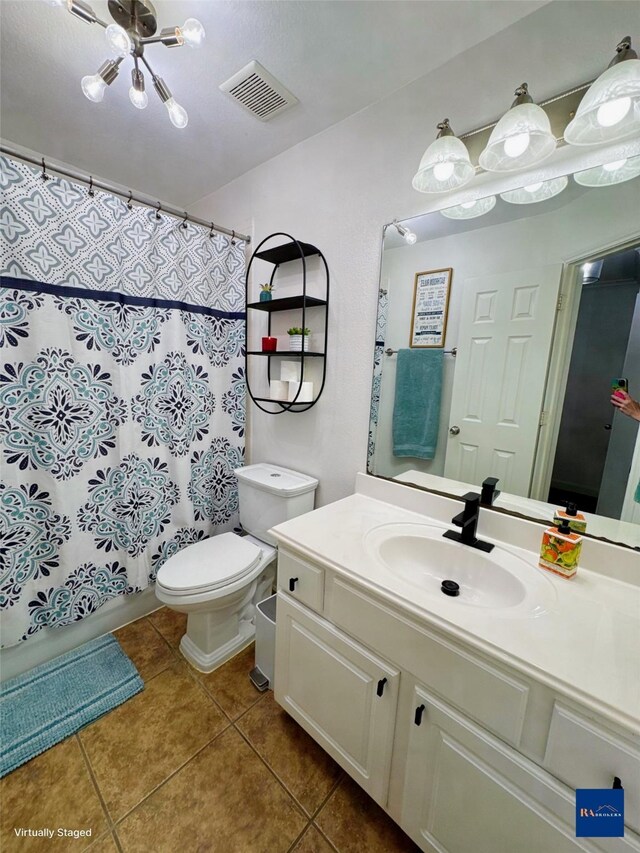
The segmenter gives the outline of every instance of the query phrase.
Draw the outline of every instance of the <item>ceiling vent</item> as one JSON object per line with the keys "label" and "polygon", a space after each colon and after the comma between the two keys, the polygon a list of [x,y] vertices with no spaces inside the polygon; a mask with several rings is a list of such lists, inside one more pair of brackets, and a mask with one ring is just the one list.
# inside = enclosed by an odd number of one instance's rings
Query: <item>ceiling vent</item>
{"label": "ceiling vent", "polygon": [[262,121],[267,121],[297,103],[298,99],[290,92],[258,62],[253,60],[218,88],[228,94],[245,109]]}

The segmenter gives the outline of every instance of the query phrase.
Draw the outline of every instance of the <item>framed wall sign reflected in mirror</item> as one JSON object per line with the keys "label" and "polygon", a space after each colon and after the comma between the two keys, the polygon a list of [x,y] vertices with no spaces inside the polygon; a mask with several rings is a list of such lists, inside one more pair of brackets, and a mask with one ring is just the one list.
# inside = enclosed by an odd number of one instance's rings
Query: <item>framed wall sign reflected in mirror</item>
{"label": "framed wall sign reflected in mirror", "polygon": [[[479,486],[487,476],[499,477],[502,492],[495,506],[547,523],[555,508],[571,502],[588,515],[588,534],[640,548],[640,423],[614,409],[609,401],[614,378],[627,378],[630,396],[640,399],[640,234],[636,212],[640,178],[614,186],[586,188],[569,179],[565,190],[554,198],[532,204],[510,203],[500,198],[484,216],[454,220],[438,211],[403,222],[418,238],[409,246],[392,227],[384,231],[374,365],[368,472],[456,496]],[[419,306],[417,270],[440,271],[454,269],[440,346],[444,346],[437,444],[432,460],[394,456],[392,430],[398,349],[416,347],[415,305]]]}

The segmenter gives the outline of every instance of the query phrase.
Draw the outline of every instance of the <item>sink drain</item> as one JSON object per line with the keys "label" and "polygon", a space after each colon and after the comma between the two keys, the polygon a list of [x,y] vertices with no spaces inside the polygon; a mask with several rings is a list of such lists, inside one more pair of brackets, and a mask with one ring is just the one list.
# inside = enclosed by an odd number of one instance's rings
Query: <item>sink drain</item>
{"label": "sink drain", "polygon": [[458,583],[452,580],[443,580],[441,584],[441,590],[445,595],[452,596],[458,596],[460,593],[460,588]]}

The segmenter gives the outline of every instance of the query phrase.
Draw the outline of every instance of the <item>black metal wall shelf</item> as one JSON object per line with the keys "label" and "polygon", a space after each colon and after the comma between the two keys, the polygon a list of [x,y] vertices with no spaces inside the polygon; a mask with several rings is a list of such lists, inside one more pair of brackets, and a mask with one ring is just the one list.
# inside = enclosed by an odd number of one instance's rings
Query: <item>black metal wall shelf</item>
{"label": "black metal wall shelf", "polygon": [[[252,255],[247,268],[245,283],[245,294],[247,309],[247,317],[245,337],[245,373],[248,393],[255,404],[265,413],[278,414],[285,411],[302,412],[312,408],[321,396],[326,378],[326,361],[328,330],[328,314],[330,278],[327,263],[321,251],[311,244],[301,242],[285,232],[276,232],[263,239]],[[272,313],[283,311],[300,311],[300,327],[306,327],[307,312],[313,308],[324,312],[324,343],[322,352],[294,351],[247,351],[246,344],[250,336],[250,320],[252,310],[260,311],[268,315],[266,335],[271,337]],[[255,395],[250,387],[249,376],[249,358],[262,357],[267,359],[266,382],[271,383],[271,359],[281,357],[301,362],[299,396],[304,376],[306,359],[311,359],[322,365],[322,379],[314,399],[309,402],[284,401]],[[279,265],[295,261],[302,264],[302,293],[292,296],[265,301],[249,302],[249,281],[252,264],[256,258],[275,265],[269,282],[273,284]],[[307,264],[305,258],[318,255],[324,267],[325,279],[325,298],[321,299],[307,295]],[[287,238],[287,242],[270,249],[261,250],[265,243],[277,237]],[[261,404],[268,404],[275,408],[266,408]]]}

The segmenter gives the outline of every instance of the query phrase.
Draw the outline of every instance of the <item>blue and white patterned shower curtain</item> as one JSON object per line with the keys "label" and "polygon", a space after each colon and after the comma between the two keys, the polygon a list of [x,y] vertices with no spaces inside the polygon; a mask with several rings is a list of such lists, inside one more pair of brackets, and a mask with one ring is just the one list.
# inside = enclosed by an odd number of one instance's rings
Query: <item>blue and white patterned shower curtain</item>
{"label": "blue and white patterned shower curtain", "polygon": [[244,246],[225,237],[140,207],[130,208],[119,198],[53,177],[45,181],[37,169],[0,157],[1,202],[0,209],[0,457],[0,625],[2,646],[12,645],[49,626],[63,626],[83,618],[114,597],[138,592],[154,581],[159,566],[181,547],[217,532],[232,529],[237,521],[237,490],[233,469],[242,463],[244,448]]}

